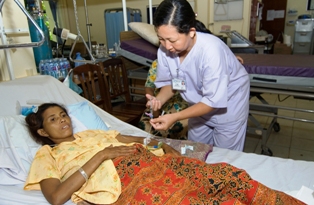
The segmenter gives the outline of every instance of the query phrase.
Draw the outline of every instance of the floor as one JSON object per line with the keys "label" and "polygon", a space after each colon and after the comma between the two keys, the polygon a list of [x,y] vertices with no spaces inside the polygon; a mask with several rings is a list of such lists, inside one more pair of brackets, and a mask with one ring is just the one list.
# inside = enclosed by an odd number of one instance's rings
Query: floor
{"label": "floor", "polygon": [[[292,159],[310,161],[314,161],[314,111],[310,112],[301,112],[293,110],[288,110],[278,109],[278,115],[299,118],[304,118],[313,121],[311,122],[304,122],[286,119],[277,119],[280,129],[277,133],[273,128],[267,140],[266,145],[271,151],[275,157],[289,158]],[[314,110],[314,101],[312,101],[301,99],[295,99],[291,96],[280,95],[280,96],[273,94],[262,94],[261,96],[266,100],[268,104],[272,105],[311,110]],[[261,154],[262,150],[261,146],[262,142],[260,135],[247,134],[245,145],[244,152]],[[252,116],[262,125],[260,126],[268,129],[273,117],[257,115]],[[254,96],[249,102],[258,103],[263,103]],[[256,127],[252,120],[249,120],[248,125],[251,127]]]}

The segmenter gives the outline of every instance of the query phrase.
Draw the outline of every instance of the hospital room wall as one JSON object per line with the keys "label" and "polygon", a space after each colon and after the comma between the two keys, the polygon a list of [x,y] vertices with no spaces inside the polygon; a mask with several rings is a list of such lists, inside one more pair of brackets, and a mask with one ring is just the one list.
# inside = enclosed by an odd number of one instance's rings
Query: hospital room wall
{"label": "hospital room wall", "polygon": [[[26,70],[32,70],[35,75],[37,74],[36,66],[33,52],[33,48],[17,48],[13,49],[7,49],[8,56],[10,63],[7,64],[7,62],[5,54],[5,50],[0,49],[0,81],[7,81],[11,79],[8,69],[9,65],[11,65],[13,72],[14,78],[20,78],[28,76]],[[27,18],[15,2],[8,0],[4,2],[2,10],[2,19],[4,28],[6,32],[13,30],[18,32],[6,35],[7,41],[3,44],[27,43],[31,42],[28,25]],[[58,19],[62,19],[62,26],[68,29],[69,23],[67,5],[65,0],[59,0],[58,3]],[[47,9],[47,13],[48,19],[52,29],[54,25],[48,1],[43,1]],[[24,5],[24,1],[20,0],[21,4]],[[0,46],[2,42],[0,39]],[[73,5],[72,1],[70,5]],[[55,38],[52,36],[53,40]]]}
{"label": "hospital room wall", "polygon": [[[2,19],[5,30],[8,34],[6,37],[7,42],[2,43],[5,45],[10,44],[28,43],[31,42],[30,37],[28,31],[28,27],[27,18],[15,2],[6,0],[3,5],[2,10]],[[0,81],[6,81],[10,80],[10,75],[8,70],[8,65],[12,65],[12,67],[14,74],[13,74],[15,78],[26,77],[26,70],[31,69],[36,73],[36,67],[32,48],[16,48],[14,49],[7,49],[8,56],[11,62],[7,65],[7,61],[5,55],[5,50],[0,49]],[[15,32],[9,35],[10,31],[14,31]],[[22,4],[25,1],[21,1]],[[0,39],[0,45],[2,42]]]}
{"label": "hospital room wall", "polygon": [[[91,34],[91,40],[100,43],[106,43],[106,37],[104,17],[104,10],[110,8],[121,8],[122,4],[121,0],[108,0],[104,1],[94,0],[88,0],[87,5],[89,23],[93,24],[90,28]],[[36,73],[36,68],[32,48],[19,48],[15,49],[9,49],[13,69],[15,78],[26,77],[26,70],[31,69]],[[2,11],[4,15],[3,21],[6,29],[17,29],[28,30],[28,24],[26,18],[15,3],[12,1],[5,1]],[[74,13],[73,0],[60,0],[58,3],[58,12],[59,26],[68,29],[73,33],[78,34],[76,23],[76,19]],[[194,2],[195,10],[198,15],[198,19],[208,26],[210,19],[210,10],[213,6],[213,0],[189,0],[190,2]],[[80,1],[76,1],[78,17],[79,29],[85,40],[87,40],[87,34],[84,4],[84,0]],[[148,5],[148,0],[127,0],[127,7],[140,9],[142,13],[142,21],[146,23],[146,9]],[[6,59],[3,50],[0,50],[0,81],[10,80],[10,77],[6,63]],[[9,43],[21,43],[30,42],[30,35],[26,32],[24,33],[10,35],[8,39],[13,41]],[[235,21],[231,23],[239,24],[241,28],[241,33],[246,37],[250,26],[248,23],[236,22]],[[244,0],[244,12],[246,12],[245,16],[249,16],[249,9],[250,7],[249,0]],[[158,5],[162,0],[152,0],[153,5]],[[67,44],[69,45],[73,42],[68,39]],[[51,21],[49,25],[54,25]],[[236,26],[231,27],[236,29]]]}
{"label": "hospital room wall", "polygon": [[[241,34],[247,37],[249,30],[250,0],[244,0],[244,4],[243,15],[245,19],[241,20],[233,21],[214,22],[216,27],[213,29],[209,25],[212,21],[212,9],[214,4],[214,0],[194,0],[195,10],[198,14],[198,19],[216,33],[220,28],[220,24],[231,24],[231,28],[241,32]],[[28,29],[28,24],[26,18],[14,1],[5,1],[2,10],[3,16],[2,16],[5,29],[18,29],[22,30],[16,34],[7,35],[7,39],[12,43],[21,43],[30,42],[30,37],[28,32],[23,32]],[[117,8],[122,7],[121,0],[108,0],[100,2],[99,0],[87,0],[89,22],[93,24],[91,27],[91,39],[100,43],[102,42],[106,43],[106,39],[104,19],[104,10],[110,8]],[[10,56],[15,78],[26,77],[26,69],[32,69],[36,72],[34,57],[32,48],[19,48],[15,49],[8,49]],[[77,33],[76,25],[72,0],[60,0],[58,3],[58,15],[61,20],[60,25],[64,28],[68,28],[73,33]],[[84,39],[87,39],[86,23],[85,18],[84,1],[77,1],[77,3],[79,28]],[[288,0],[287,6],[287,10],[292,9],[298,10],[298,15],[302,14],[309,13],[306,9],[306,0]],[[8,71],[4,50],[0,50],[0,81],[6,81],[11,79]],[[146,7],[148,4],[148,0],[127,0],[127,6],[133,8],[137,8],[141,9],[144,23],[146,20]],[[292,36],[294,33],[294,26],[285,26],[285,33]],[[297,19],[297,16],[291,16],[287,15],[286,21]],[[159,4],[162,0],[153,0],[153,5]],[[72,44],[69,39],[66,44]],[[25,1],[21,1],[22,5]]]}
{"label": "hospital room wall", "polygon": [[[106,36],[104,15],[104,11],[107,9],[122,8],[122,0],[108,0],[104,1],[94,0],[88,0],[87,3],[87,7],[89,23],[93,24],[90,28],[91,40],[93,41],[97,41],[97,43],[106,43]],[[87,42],[88,37],[87,36],[86,20],[85,16],[84,1],[76,1],[77,8],[77,12],[78,16],[79,27],[81,34]],[[142,14],[142,21],[147,23],[147,14],[146,9],[149,3],[148,0],[126,0],[126,6],[130,8],[140,9]],[[77,33],[76,22],[75,24],[76,19],[74,14],[73,1],[71,0],[66,0],[67,4],[67,10],[69,14],[70,30],[73,33]],[[162,0],[152,0],[152,5],[158,5]]]}
{"label": "hospital room wall", "polygon": [[[223,25],[230,25],[232,30],[236,30],[244,36],[249,37],[250,26],[251,4],[251,0],[243,0],[243,19],[226,21],[214,21],[214,0],[189,0],[190,2],[194,2],[195,10],[198,15],[198,19],[204,23],[210,30],[218,35]],[[100,43],[106,43],[106,37],[104,17],[104,10],[111,8],[121,8],[122,4],[121,0],[108,0],[104,1],[94,0],[89,0],[87,3],[89,22],[94,25],[90,27],[91,33],[91,40]],[[87,34],[84,5],[84,1],[76,1],[78,12],[78,16],[79,28],[84,39],[87,39]],[[68,22],[69,28],[73,33],[77,33],[73,8],[73,0],[64,0],[66,4],[67,5],[62,8],[67,10],[62,13],[68,13]],[[127,7],[140,9],[142,13],[142,21],[146,23],[146,8],[148,5],[148,0],[126,0]],[[310,13],[306,9],[306,4],[307,0],[287,0],[287,11],[290,9],[294,9],[298,10],[298,15],[306,13]],[[293,37],[294,33],[294,26],[285,25],[285,33]],[[286,17],[286,22],[297,19],[297,15],[292,16],[288,15]],[[162,0],[153,0],[153,5],[158,5]],[[257,21],[256,31],[259,31],[259,21]],[[71,44],[71,41],[67,42]]]}
{"label": "hospital room wall", "polygon": [[290,15],[287,13],[286,18],[286,24],[285,28],[284,33],[292,37],[293,40],[294,36],[295,28],[293,24],[288,24],[289,21],[293,21],[297,20],[298,16],[304,14],[311,14],[311,12],[306,10],[307,0],[297,0],[299,1],[293,0],[287,0],[287,12],[289,11],[290,10],[295,10],[299,11],[296,13],[298,14]]}
{"label": "hospital room wall", "polygon": [[235,30],[242,34],[244,36],[248,38],[249,34],[250,26],[251,4],[251,0],[243,0],[243,18],[241,19],[236,20],[214,21],[214,15],[215,11],[214,10],[215,0],[197,0],[197,9],[199,19],[214,33],[217,34],[221,34],[220,31],[221,31],[221,27],[226,25],[231,27],[231,30]]}
{"label": "hospital room wall", "polygon": [[[232,29],[236,30],[248,38],[249,30],[249,24],[251,4],[251,0],[244,0],[243,19],[231,21],[215,22],[215,28],[208,27],[211,22],[213,18],[213,14],[214,0],[189,0],[195,7],[195,12],[198,14],[197,19],[201,21],[211,30],[214,29],[215,34],[219,34],[220,29],[221,25],[231,25]],[[87,4],[89,23],[94,24],[90,27],[91,35],[91,40],[100,43],[106,43],[106,37],[104,17],[104,10],[112,8],[121,8],[122,4],[121,0],[108,0],[104,1],[94,0],[88,0]],[[85,40],[87,39],[87,31],[86,26],[84,5],[84,1],[77,1],[78,18],[79,26],[80,31]],[[126,0],[127,7],[133,8],[140,9],[142,13],[142,21],[145,22],[147,21],[147,17],[146,9],[148,5],[148,0]],[[77,33],[77,32],[73,7],[73,0],[66,0],[67,4],[67,10],[69,14],[70,29],[72,33]],[[152,3],[154,5],[158,5],[162,0],[153,0]]]}

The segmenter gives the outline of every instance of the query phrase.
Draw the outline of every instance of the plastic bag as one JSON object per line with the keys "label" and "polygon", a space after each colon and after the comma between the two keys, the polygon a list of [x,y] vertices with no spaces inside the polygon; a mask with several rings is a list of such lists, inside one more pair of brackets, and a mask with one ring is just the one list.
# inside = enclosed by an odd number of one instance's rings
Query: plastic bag
{"label": "plastic bag", "polygon": [[73,82],[73,69],[71,69],[68,73],[64,81],[63,82],[64,84],[78,94],[81,94],[83,91],[77,84]]}

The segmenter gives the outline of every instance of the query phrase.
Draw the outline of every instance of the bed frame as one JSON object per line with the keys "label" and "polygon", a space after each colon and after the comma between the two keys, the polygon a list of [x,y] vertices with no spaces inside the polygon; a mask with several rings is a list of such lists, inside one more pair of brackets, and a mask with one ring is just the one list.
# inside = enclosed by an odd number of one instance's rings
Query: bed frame
{"label": "bed frame", "polygon": [[[155,47],[143,39],[138,34],[133,31],[123,31],[121,32],[120,33],[120,48],[118,52],[119,55],[123,61],[128,71],[128,76],[130,80],[130,88],[131,96],[140,98],[144,96],[145,92],[144,91],[144,85],[147,78],[147,73],[153,61],[157,58],[157,47]],[[153,57],[149,59],[145,57],[136,54],[122,48],[125,42],[129,41],[137,41],[140,40],[148,46],[148,48],[156,50],[156,57]],[[136,42],[135,43],[135,47],[133,47],[133,49],[137,49],[136,44],[137,46]]]}
{"label": "bed frame", "polygon": [[[249,133],[261,136],[262,142],[262,154],[264,154],[272,156],[272,151],[265,145],[273,129],[276,133],[280,131],[280,125],[277,121],[279,118],[288,120],[299,121],[307,123],[314,123],[313,118],[309,119],[293,117],[278,114],[278,110],[288,110],[297,112],[314,113],[314,110],[298,108],[286,106],[270,105],[262,95],[264,93],[291,96],[295,98],[295,99],[314,100],[314,56],[303,55],[265,55],[243,54],[239,54],[243,59],[246,70],[250,73],[251,83],[250,88],[251,98],[256,97],[260,103],[250,103],[250,108],[249,119],[253,124],[252,126],[248,126],[247,131]],[[266,128],[256,119],[255,115],[271,117],[272,119],[271,123]]]}

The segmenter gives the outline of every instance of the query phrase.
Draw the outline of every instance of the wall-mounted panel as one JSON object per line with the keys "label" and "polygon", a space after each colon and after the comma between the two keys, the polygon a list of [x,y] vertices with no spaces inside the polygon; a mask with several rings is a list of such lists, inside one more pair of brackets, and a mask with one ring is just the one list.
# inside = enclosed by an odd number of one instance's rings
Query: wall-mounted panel
{"label": "wall-mounted panel", "polygon": [[243,0],[215,0],[214,3],[214,21],[223,21],[236,20],[243,19]]}

